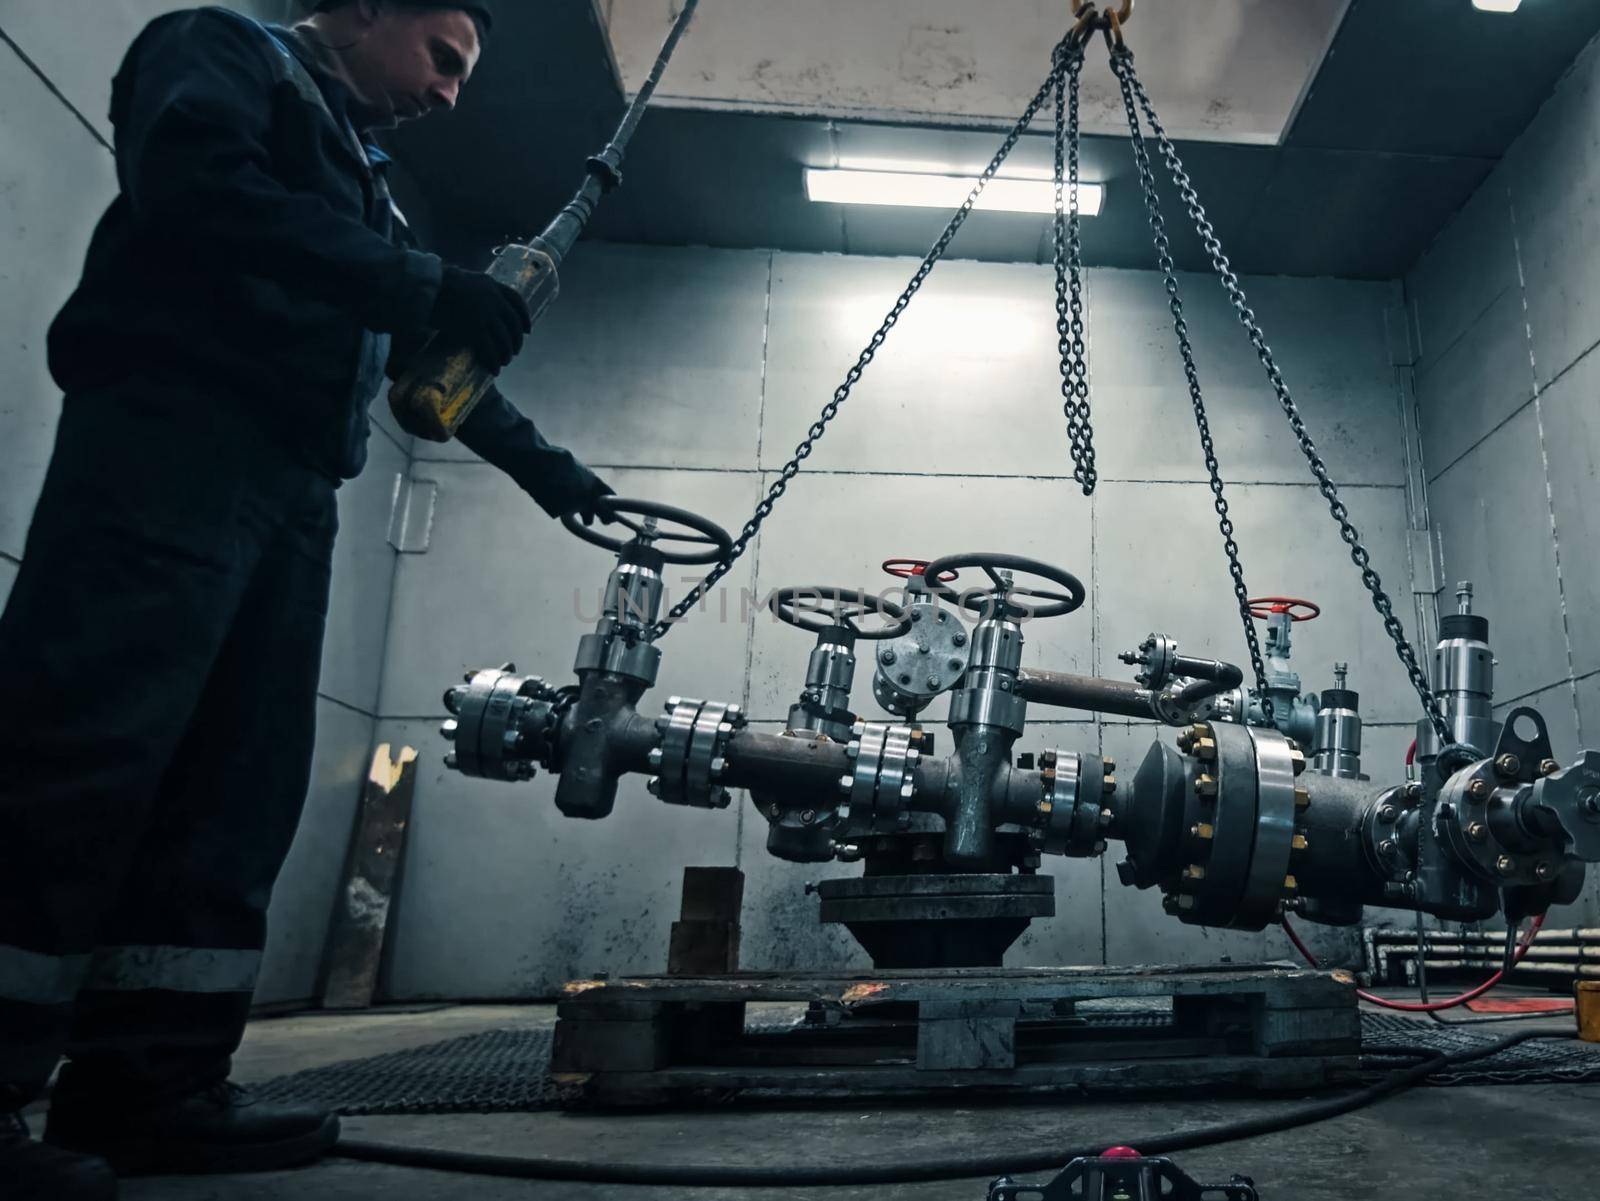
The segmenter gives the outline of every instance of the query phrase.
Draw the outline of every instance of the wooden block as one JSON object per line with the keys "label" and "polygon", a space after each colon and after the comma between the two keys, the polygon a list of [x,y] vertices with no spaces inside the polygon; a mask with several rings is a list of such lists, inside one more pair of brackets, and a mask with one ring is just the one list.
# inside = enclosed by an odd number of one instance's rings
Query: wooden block
{"label": "wooden block", "polygon": [[322,1006],[329,1009],[370,1008],[375,994],[389,914],[398,879],[415,786],[417,751],[403,746],[397,760],[391,760],[390,744],[382,744],[376,749],[366,785],[360,818],[347,861],[346,871],[325,954]]}
{"label": "wooden block", "polygon": [[670,934],[668,972],[674,975],[698,976],[726,974],[738,971],[740,928],[737,922],[698,920],[681,920],[673,923]]}
{"label": "wooden block", "polygon": [[744,876],[740,869],[727,867],[686,867],[683,874],[681,918],[687,921],[721,921],[738,923],[742,907]]}
{"label": "wooden block", "polygon": [[668,965],[668,975],[695,976],[727,974],[738,971],[740,923],[744,877],[740,869],[721,867],[690,867],[684,869],[680,918],[671,928]]}

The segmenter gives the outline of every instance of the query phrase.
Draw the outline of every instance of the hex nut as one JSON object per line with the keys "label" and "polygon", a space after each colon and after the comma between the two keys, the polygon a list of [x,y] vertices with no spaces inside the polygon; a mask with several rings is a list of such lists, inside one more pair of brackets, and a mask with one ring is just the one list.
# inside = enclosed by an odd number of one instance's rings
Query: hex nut
{"label": "hex nut", "polygon": [[1486,800],[1491,791],[1487,781],[1481,778],[1474,778],[1467,787],[1467,793],[1470,798],[1476,801]]}
{"label": "hex nut", "polygon": [[1496,772],[1504,777],[1515,777],[1521,772],[1521,761],[1515,754],[1507,753],[1497,757],[1494,764]]}
{"label": "hex nut", "polygon": [[1466,832],[1468,838],[1474,842],[1481,843],[1485,841],[1487,836],[1487,828],[1484,822],[1470,822],[1467,827]]}

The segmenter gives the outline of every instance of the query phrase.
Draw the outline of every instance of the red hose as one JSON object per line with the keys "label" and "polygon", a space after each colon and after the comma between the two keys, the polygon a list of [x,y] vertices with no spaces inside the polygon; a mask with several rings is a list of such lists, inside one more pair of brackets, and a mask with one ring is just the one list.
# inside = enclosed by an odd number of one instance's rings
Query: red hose
{"label": "red hose", "polygon": [[1405,765],[1408,769],[1414,765],[1418,749],[1418,740],[1413,737],[1405,756]]}
{"label": "red hose", "polygon": [[[1501,982],[1504,972],[1498,970],[1480,985],[1455,997],[1428,1003],[1395,1001],[1380,997],[1367,991],[1358,989],[1357,994],[1360,999],[1384,1008],[1408,1012],[1435,1012],[1460,1006],[1479,997]],[[1520,942],[1514,955],[1513,964],[1521,961],[1545,922],[1545,914],[1539,914],[1534,919],[1527,933]],[[1286,916],[1281,922],[1285,933],[1296,948],[1313,968],[1320,966],[1317,959],[1292,927]]]}

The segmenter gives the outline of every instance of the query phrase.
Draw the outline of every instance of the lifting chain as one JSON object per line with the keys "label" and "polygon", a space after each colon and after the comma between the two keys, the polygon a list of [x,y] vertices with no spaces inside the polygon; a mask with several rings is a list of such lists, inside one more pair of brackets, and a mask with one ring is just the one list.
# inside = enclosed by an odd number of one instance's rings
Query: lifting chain
{"label": "lifting chain", "polygon": [[741,557],[818,442],[903,313],[964,224],[986,188],[1057,85],[1061,60],[1074,36],[1069,34],[1058,47],[1050,72],[973,187],[963,204],[958,208],[833,395],[781,471],[724,558],[650,630],[650,639],[658,640],[696,606]]}
{"label": "lifting chain", "polygon": [[1162,273],[1195,418],[1226,555],[1262,710],[1269,723],[1274,717],[1274,705],[1268,695],[1265,666],[1256,629],[1251,616],[1249,596],[1210,428],[1158,194],[1134,99],[1131,53],[1113,50],[1111,66],[1119,81],[1129,123],[1131,144],[1143,190],[1159,266]]}
{"label": "lifting chain", "polygon": [[[1338,528],[1388,634],[1442,746],[1453,744],[1452,734],[1400,620],[1363,543],[1311,437],[1240,284],[1177,153],[1134,70],[1132,52],[1123,46],[1112,49],[1111,64],[1121,83],[1138,153],[1143,140],[1138,134],[1134,97],[1156,139],[1169,173],[1180,192],[1213,266],[1259,359]],[[1206,443],[1198,387],[1191,372],[1191,387]],[[1182,317],[1170,271],[1167,278],[1176,316]],[[1221,512],[1221,492],[1213,461],[1207,457]],[[1230,550],[1230,567],[1234,570],[1236,586],[1240,584],[1237,557]],[[1253,665],[1261,675],[1252,629],[1250,638]],[[1147,182],[1147,200],[1154,196]]]}
{"label": "lifting chain", "polygon": [[[1086,497],[1093,494],[1097,481],[1091,426],[1085,333],[1079,185],[1080,117],[1080,82],[1085,46],[1080,37],[1071,37],[1059,51],[1055,78],[1054,165],[1054,257],[1056,306],[1063,398],[1074,477]],[[1067,194],[1065,205],[1062,186],[1065,174]]]}

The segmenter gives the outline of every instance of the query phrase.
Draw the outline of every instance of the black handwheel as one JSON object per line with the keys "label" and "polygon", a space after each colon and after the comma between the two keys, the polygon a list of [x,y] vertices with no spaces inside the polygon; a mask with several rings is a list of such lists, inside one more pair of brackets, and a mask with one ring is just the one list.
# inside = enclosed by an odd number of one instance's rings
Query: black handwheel
{"label": "black handwheel", "polygon": [[[768,607],[782,622],[813,633],[821,633],[831,628],[843,627],[862,640],[878,640],[898,637],[911,629],[910,611],[878,596],[857,590],[818,586],[799,586],[780,589],[773,593]],[[857,619],[874,614],[890,618],[893,624],[876,629],[864,630],[856,623]]]}
{"label": "black handwheel", "polygon": [[[733,538],[721,527],[703,516],[672,506],[646,500],[605,496],[596,503],[596,515],[606,524],[620,524],[638,537],[646,537],[655,546],[665,562],[683,565],[701,565],[719,562],[731,553]],[[584,525],[576,513],[568,513],[559,518],[566,529],[587,543],[618,553],[633,540],[613,537]],[[673,551],[660,548],[661,543],[709,544],[708,549],[697,551]],[[648,525],[643,518],[670,522],[695,532],[663,531]]]}
{"label": "black handwheel", "polygon": [[[1083,605],[1086,595],[1083,584],[1069,572],[1049,564],[1019,556],[996,553],[976,552],[942,557],[929,564],[924,574],[934,593],[983,618],[998,615],[1014,619],[1055,617],[1071,613]],[[993,586],[986,589],[955,589],[938,581],[944,574],[970,568],[983,570]],[[1061,585],[1066,593],[1016,586],[1007,582],[998,574],[1002,571],[1027,573]],[[1043,605],[1012,604],[1012,596],[1048,602]]]}

